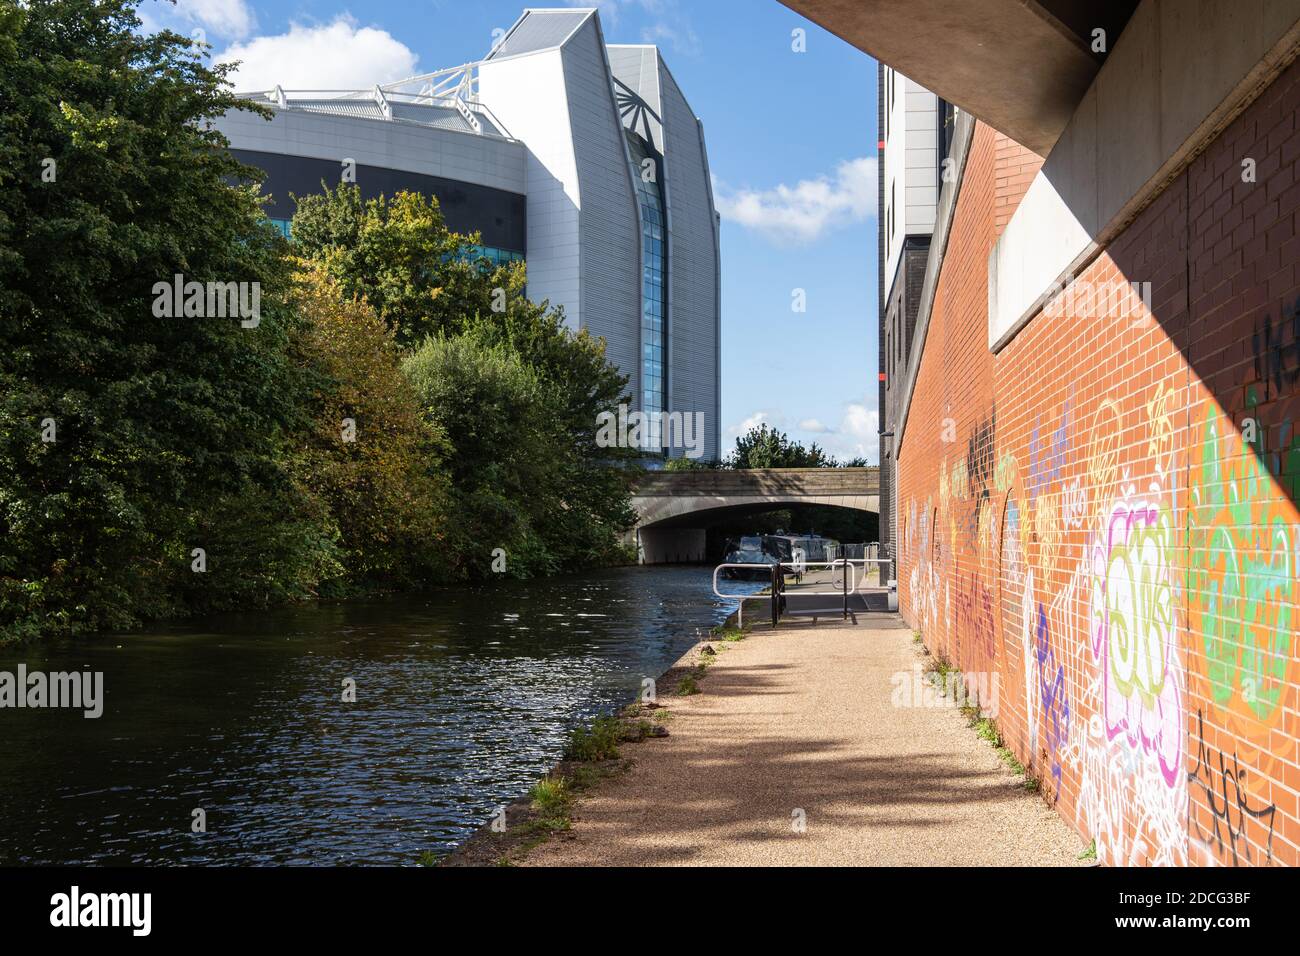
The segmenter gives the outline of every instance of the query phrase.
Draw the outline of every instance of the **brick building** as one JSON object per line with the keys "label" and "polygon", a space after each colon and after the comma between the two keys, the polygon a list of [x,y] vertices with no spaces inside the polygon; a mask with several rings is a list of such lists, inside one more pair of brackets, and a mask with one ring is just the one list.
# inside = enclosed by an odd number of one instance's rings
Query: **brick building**
{"label": "brick building", "polygon": [[895,557],[897,533],[896,474],[892,437],[901,395],[901,372],[909,362],[939,195],[956,116],[952,106],[898,72],[880,63],[878,69],[879,266],[879,392],[881,477],[879,539],[884,557]]}
{"label": "brick building", "polygon": [[[894,384],[899,609],[932,651],[965,672],[997,676],[996,726],[1051,803],[1107,865],[1287,865],[1300,863],[1300,157],[1300,4],[1196,4],[1144,0],[1101,28],[1070,4],[967,4],[969,32],[951,16],[954,48],[920,50],[880,4],[837,22],[844,5],[812,0],[790,4],[961,106],[951,150],[956,174],[939,198],[909,360]],[[984,50],[972,41],[983,29],[1005,30],[1005,63],[1022,62],[1021,35],[1037,43],[1042,61],[1003,84],[959,87]],[[914,29],[932,5],[922,1],[906,15]],[[1034,38],[1048,19],[1056,39]]]}

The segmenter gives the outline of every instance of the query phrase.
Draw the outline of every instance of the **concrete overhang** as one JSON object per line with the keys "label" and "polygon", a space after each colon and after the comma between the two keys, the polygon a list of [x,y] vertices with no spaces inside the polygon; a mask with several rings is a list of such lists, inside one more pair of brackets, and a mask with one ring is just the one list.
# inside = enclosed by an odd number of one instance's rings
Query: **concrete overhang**
{"label": "concrete overhang", "polygon": [[1104,52],[1093,53],[1094,30],[1104,30],[1106,52],[1112,48],[1137,5],[1137,0],[1101,2],[1094,0],[780,0],[785,5],[1044,157],[1050,153],[1106,57]]}

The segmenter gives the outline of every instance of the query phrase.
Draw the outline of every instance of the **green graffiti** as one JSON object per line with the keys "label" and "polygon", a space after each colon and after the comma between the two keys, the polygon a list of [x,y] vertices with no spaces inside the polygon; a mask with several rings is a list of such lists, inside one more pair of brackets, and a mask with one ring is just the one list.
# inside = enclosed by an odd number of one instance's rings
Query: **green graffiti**
{"label": "green graffiti", "polygon": [[1291,653],[1295,547],[1294,534],[1287,503],[1264,464],[1262,428],[1255,445],[1232,449],[1233,435],[1221,444],[1212,409],[1207,418],[1199,450],[1199,467],[1194,477],[1195,505],[1189,517],[1190,585],[1194,625],[1203,638],[1208,681],[1216,704],[1227,705],[1237,692],[1255,717],[1264,721],[1277,710],[1285,690],[1286,667]]}

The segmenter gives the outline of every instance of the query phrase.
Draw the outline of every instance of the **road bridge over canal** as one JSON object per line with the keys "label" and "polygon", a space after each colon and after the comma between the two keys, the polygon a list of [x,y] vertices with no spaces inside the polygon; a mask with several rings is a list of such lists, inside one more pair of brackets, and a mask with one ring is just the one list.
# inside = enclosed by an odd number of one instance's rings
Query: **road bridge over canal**
{"label": "road bridge over canal", "polygon": [[878,468],[861,468],[823,468],[653,472],[646,475],[634,489],[632,504],[639,518],[633,533],[641,563],[650,564],[705,560],[706,528],[722,520],[794,506],[825,505],[879,514]]}

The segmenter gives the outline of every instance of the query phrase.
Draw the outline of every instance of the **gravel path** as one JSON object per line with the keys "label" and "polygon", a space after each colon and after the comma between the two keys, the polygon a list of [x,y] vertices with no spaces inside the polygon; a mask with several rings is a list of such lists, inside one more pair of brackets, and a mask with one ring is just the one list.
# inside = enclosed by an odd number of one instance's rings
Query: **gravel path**
{"label": "gravel path", "polygon": [[[1039,797],[1028,792],[953,708],[893,707],[893,675],[910,672],[923,657],[906,629],[822,625],[755,633],[739,644],[721,645],[717,660],[701,682],[702,693],[688,698],[661,696],[671,712],[670,737],[626,747],[636,764],[628,775],[606,781],[579,803],[573,831],[532,851],[525,865],[1077,865],[1082,842]],[[796,830],[799,810],[807,823],[803,833]]]}

